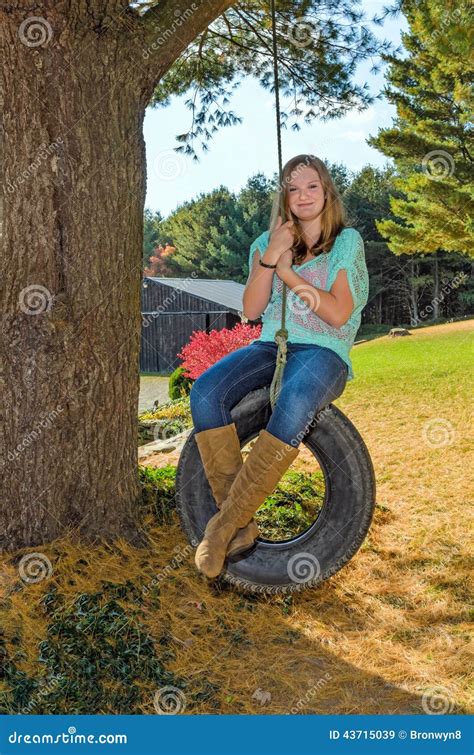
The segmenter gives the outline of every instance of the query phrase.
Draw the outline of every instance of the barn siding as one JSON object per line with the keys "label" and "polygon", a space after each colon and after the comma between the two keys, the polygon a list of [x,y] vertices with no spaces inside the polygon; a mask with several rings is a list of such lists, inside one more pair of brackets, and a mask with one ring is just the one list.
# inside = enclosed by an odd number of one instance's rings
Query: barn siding
{"label": "barn siding", "polygon": [[232,328],[241,321],[238,314],[215,302],[204,299],[183,291],[155,282],[148,281],[147,287],[142,289],[142,319],[140,361],[140,372],[159,372],[170,375],[182,361],[177,355],[183,346],[188,343],[193,332],[197,330],[208,332],[214,329]]}

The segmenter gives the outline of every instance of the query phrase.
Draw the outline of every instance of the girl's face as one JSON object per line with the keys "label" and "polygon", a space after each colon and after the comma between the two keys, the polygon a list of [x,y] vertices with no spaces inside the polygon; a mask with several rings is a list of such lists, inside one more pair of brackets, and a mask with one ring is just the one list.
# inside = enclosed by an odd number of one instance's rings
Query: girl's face
{"label": "girl's face", "polygon": [[313,167],[307,166],[299,166],[293,171],[293,175],[288,183],[287,194],[289,208],[293,214],[301,220],[305,220],[310,221],[317,216],[322,210],[324,206],[325,198],[323,187],[318,173]]}

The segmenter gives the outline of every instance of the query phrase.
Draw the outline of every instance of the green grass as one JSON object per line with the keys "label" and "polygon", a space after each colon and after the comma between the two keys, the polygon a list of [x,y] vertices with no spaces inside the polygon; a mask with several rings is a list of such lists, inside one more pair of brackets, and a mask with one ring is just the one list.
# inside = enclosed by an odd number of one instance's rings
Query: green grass
{"label": "green grass", "polygon": [[411,397],[420,397],[423,403],[440,399],[444,396],[469,401],[472,391],[472,369],[474,337],[472,332],[458,331],[439,333],[418,331],[415,335],[380,339],[354,347],[351,353],[355,376],[355,380],[348,383],[347,390],[353,388],[366,395],[367,390],[377,392],[391,386],[394,392],[394,400],[401,402],[408,391]]}
{"label": "green grass", "polygon": [[267,539],[277,541],[294,537],[309,527],[317,517],[323,505],[325,488],[324,477],[320,470],[311,473],[288,470],[281,479],[272,495],[268,496],[258,511],[255,518],[262,536]]}

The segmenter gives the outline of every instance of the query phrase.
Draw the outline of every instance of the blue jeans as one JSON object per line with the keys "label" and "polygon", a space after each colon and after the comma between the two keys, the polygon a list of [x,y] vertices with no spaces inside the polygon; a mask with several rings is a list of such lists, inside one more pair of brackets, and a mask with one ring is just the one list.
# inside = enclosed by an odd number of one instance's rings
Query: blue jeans
{"label": "blue jeans", "polygon": [[[280,392],[267,425],[266,430],[279,439],[296,447],[308,430],[308,425],[317,412],[343,393],[348,378],[348,366],[332,349],[310,344],[298,344],[287,341],[287,357]],[[232,423],[231,409],[249,392],[258,388],[270,385],[275,371],[277,347],[276,342],[256,340],[249,345],[240,348],[226,355],[200,375],[193,383],[190,394],[190,405],[195,432],[218,427]]]}

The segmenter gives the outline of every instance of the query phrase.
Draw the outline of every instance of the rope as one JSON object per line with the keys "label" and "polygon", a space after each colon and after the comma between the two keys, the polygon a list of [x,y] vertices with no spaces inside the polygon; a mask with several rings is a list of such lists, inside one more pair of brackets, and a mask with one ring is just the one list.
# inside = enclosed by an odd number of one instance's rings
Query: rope
{"label": "rope", "polygon": [[[282,301],[282,310],[281,327],[275,334],[274,339],[278,345],[275,370],[270,388],[270,402],[273,409],[281,389],[284,368],[286,363],[287,355],[287,346],[288,332],[285,326],[286,320],[286,302],[287,286],[283,282]],[[272,32],[273,60],[275,96],[276,106],[276,122],[278,153],[279,179],[278,190],[280,193],[280,212],[282,220],[282,224],[286,222],[286,216],[283,198],[284,194],[282,186],[282,159],[281,136],[280,110],[278,69],[276,26],[275,0],[271,0]]]}

